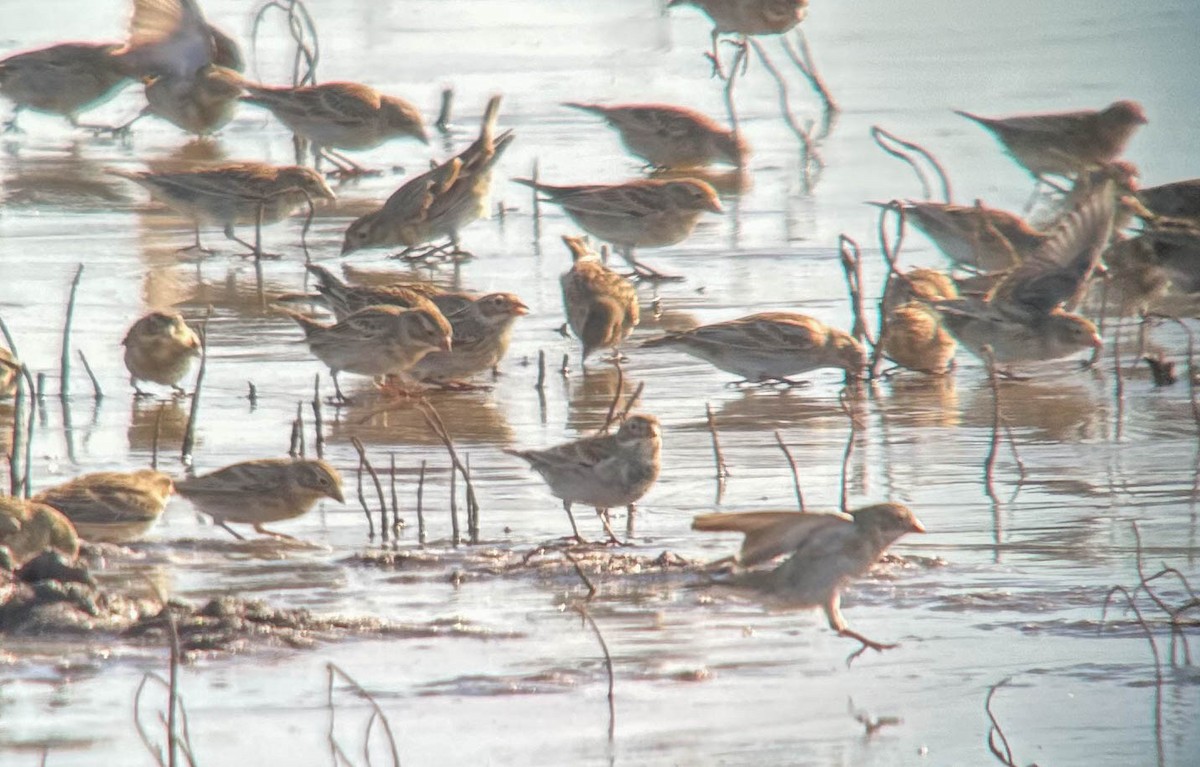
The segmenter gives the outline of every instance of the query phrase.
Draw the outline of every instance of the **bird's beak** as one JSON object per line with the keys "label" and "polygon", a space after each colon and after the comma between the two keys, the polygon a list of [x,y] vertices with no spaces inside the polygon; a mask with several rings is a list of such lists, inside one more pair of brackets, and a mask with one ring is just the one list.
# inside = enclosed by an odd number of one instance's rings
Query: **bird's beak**
{"label": "bird's beak", "polygon": [[340,503],[345,503],[345,499],[341,487],[335,487],[330,490],[328,494],[330,498],[336,500]]}
{"label": "bird's beak", "polygon": [[1099,349],[1103,347],[1103,342],[1101,337],[1097,334],[1093,333],[1090,342],[1092,348]]}
{"label": "bird's beak", "polygon": [[353,249],[348,241],[344,241],[341,248],[339,256],[343,257],[354,251]]}
{"label": "bird's beak", "polygon": [[448,352],[452,351],[452,339],[449,337],[445,337],[439,345],[438,348],[443,351]]}
{"label": "bird's beak", "polygon": [[722,214],[725,212],[719,201],[715,198],[708,201],[709,203],[705,208],[710,211],[715,213]]}
{"label": "bird's beak", "polygon": [[528,306],[522,303],[517,303],[513,308],[513,313],[518,316],[523,316],[529,314],[530,310]]}
{"label": "bird's beak", "polygon": [[926,529],[922,523],[917,519],[913,516],[912,523],[911,532],[923,534],[926,533]]}

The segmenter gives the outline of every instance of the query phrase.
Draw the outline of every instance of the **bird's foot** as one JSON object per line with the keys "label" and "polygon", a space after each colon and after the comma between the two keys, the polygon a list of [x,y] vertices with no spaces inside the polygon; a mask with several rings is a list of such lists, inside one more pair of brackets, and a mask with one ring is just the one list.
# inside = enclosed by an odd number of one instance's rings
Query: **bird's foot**
{"label": "bird's foot", "polygon": [[804,380],[795,380],[784,377],[769,381],[765,381],[760,384],[774,388],[783,389],[802,388],[811,386],[811,382]]}
{"label": "bird's foot", "polygon": [[258,533],[272,537],[279,540],[294,542],[299,542],[299,539],[293,536],[287,534],[269,530],[265,528],[262,524],[254,524],[253,529]]}
{"label": "bird's foot", "polygon": [[26,132],[19,127],[16,116],[0,124],[0,132],[7,135],[14,135],[23,134]]}
{"label": "bird's foot", "polygon": [[900,645],[894,643],[888,644],[880,643],[870,639],[847,627],[842,629],[837,632],[839,636],[845,637],[859,642],[861,646],[847,657],[846,663],[848,667],[859,657],[869,649],[878,652],[893,649]]}
{"label": "bird's foot", "polygon": [[684,276],[667,274],[636,260],[630,260],[630,264],[633,268],[633,272],[626,277],[633,280],[658,283],[661,282],[681,282],[686,279]]}
{"label": "bird's foot", "polygon": [[493,387],[485,384],[475,384],[467,381],[455,380],[438,380],[424,382],[438,389],[446,391],[461,392],[492,391]]}

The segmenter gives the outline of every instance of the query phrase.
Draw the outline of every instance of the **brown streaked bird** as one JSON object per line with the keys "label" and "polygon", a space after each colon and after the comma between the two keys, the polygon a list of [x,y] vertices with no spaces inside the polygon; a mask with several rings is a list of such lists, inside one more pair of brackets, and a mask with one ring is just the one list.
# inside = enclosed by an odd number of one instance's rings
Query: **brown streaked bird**
{"label": "brown streaked bird", "polygon": [[959,297],[958,289],[953,279],[941,271],[927,268],[914,268],[905,273],[894,274],[888,282],[881,304],[884,312],[889,313],[901,306],[914,301],[928,305],[940,300],[955,299]]}
{"label": "brown streaked bird", "polygon": [[1110,239],[1116,208],[1115,196],[1110,183],[1096,188],[1091,196],[1060,221],[1045,244],[1010,272],[983,298],[970,298],[937,302],[934,306],[942,316],[944,325],[958,341],[980,357],[985,357],[984,348],[990,346],[997,364],[1058,359],[1082,350],[1098,348],[1103,344],[1094,325],[1084,318],[1066,311],[1063,307],[1078,300]]}
{"label": "brown streaked bird", "polygon": [[74,526],[61,512],[47,505],[16,497],[0,495],[0,546],[8,549],[15,564],[19,566],[47,550],[58,552],[70,560],[74,560],[79,551],[79,540]]}
{"label": "brown streaked bird", "polygon": [[1011,268],[1044,243],[1049,236],[1034,228],[1019,216],[999,209],[989,207],[977,200],[975,204],[969,206],[923,201],[904,201],[902,206],[908,221],[919,229],[957,266],[972,270],[988,272],[999,271]]}
{"label": "brown streaked bird", "polygon": [[[1109,286],[1115,289],[1120,316],[1135,316],[1149,313],[1178,280],[1181,292],[1188,292],[1189,283],[1193,286],[1200,285],[1194,277],[1190,280],[1172,271],[1170,254],[1178,249],[1176,245],[1156,240],[1152,234],[1143,234],[1132,238],[1114,237],[1114,241],[1103,256],[1103,261],[1109,272]],[[1200,238],[1197,238],[1186,261],[1193,266],[1193,275],[1197,274],[1196,266],[1200,266]]]}
{"label": "brown streaked bird", "polygon": [[629,152],[645,160],[650,166],[660,169],[670,169],[699,167],[721,162],[740,167],[744,165],[749,149],[739,135],[697,111],[683,107],[661,104],[601,105],[570,102],[563,105],[600,116],[619,132],[622,142]]}
{"label": "brown streaked bird", "polygon": [[848,333],[828,326],[812,317],[796,313],[775,311],[760,313],[733,320],[711,324],[649,340],[641,344],[642,348],[673,347],[711,363],[719,369],[741,376],[745,383],[779,382],[790,385],[800,385],[788,377],[823,368],[838,368],[844,370],[848,380],[860,377],[866,364],[866,355],[862,345]]}
{"label": "brown streaked bird", "polygon": [[137,120],[146,115],[156,116],[191,134],[201,137],[212,135],[231,121],[235,113],[239,97],[243,92],[241,76],[234,70],[209,64],[196,71],[191,77],[183,78],[165,75],[145,79],[144,92],[148,105],[138,117],[116,130],[123,133]]}
{"label": "brown streaked bird", "polygon": [[486,107],[478,139],[455,157],[406,182],[384,202],[380,208],[353,221],[346,231],[341,252],[343,256],[364,248],[401,246],[411,250],[446,236],[458,251],[459,230],[476,220],[487,216],[492,169],[513,139],[513,131],[495,132],[501,100],[499,96],[493,96]]}
{"label": "brown streaked bird", "polygon": [[1112,162],[1120,156],[1126,144],[1138,127],[1148,122],[1140,104],[1130,100],[1120,100],[1103,109],[1034,114],[995,118],[983,117],[963,111],[955,110],[957,114],[978,123],[996,136],[1013,159],[1039,180],[1048,175],[1074,177]]}
{"label": "brown streaked bird", "polygon": [[242,97],[243,102],[265,108],[293,132],[309,140],[315,158],[326,156],[344,171],[362,168],[338,154],[335,150],[366,150],[375,148],[390,140],[407,136],[427,144],[428,139],[420,111],[412,104],[397,97],[385,95],[367,85],[350,82],[331,82],[318,85],[295,87],[275,87],[246,83],[247,95]]}
{"label": "brown streaked bird", "polygon": [[15,395],[21,363],[15,357],[10,350],[0,345],[0,399],[4,399]]}
{"label": "brown streaked bird", "polygon": [[417,362],[408,373],[417,380],[440,382],[447,386],[494,368],[507,353],[514,322],[530,310],[514,293],[500,292],[477,296],[465,293],[445,291],[430,283],[412,282],[375,287],[347,285],[321,266],[311,263],[306,267],[318,280],[317,290],[321,300],[341,320],[356,310],[372,305],[391,305],[406,308],[430,308],[440,312],[450,323],[453,333],[453,347],[448,351],[433,351]]}
{"label": "brown streaked bird", "polygon": [[18,132],[17,120],[22,109],[64,116],[74,127],[78,125],[78,114],[106,103],[131,82],[117,65],[111,54],[121,46],[113,43],[63,43],[7,56],[0,60],[0,95],[9,99],[14,105],[13,116],[2,125],[6,132]]}
{"label": "brown streaked bird", "polygon": [[612,541],[618,540],[607,519],[607,509],[624,505],[630,514],[634,514],[634,504],[654,485],[660,470],[661,432],[658,418],[647,414],[634,414],[627,418],[615,434],[595,435],[543,450],[504,450],[509,454],[522,458],[547,481],[553,496],[560,498],[571,522],[575,539],[582,541],[571,510],[573,503],[579,503],[594,507]]}
{"label": "brown streaked bird", "polygon": [[199,510],[213,518],[215,523],[239,539],[244,537],[229,527],[228,523],[249,524],[256,532],[274,537],[295,540],[292,536],[265,529],[264,524],[298,517],[308,512],[320,498],[325,497],[344,503],[341,475],[335,467],[323,460],[259,459],[237,463],[206,474],[176,482],[176,490]]}
{"label": "brown streaked bird", "polygon": [[299,166],[277,166],[253,162],[237,162],[187,171],[163,172],[132,172],[112,169],[108,171],[144,187],[157,200],[195,221],[195,243],[183,250],[207,251],[200,243],[200,224],[222,225],[226,237],[254,251],[256,246],[237,237],[234,232],[234,225],[257,224],[260,219],[263,224],[271,224],[282,220],[312,201],[335,199],[335,195],[321,175],[312,169]]}
{"label": "brown streaked bird", "polygon": [[380,378],[390,374],[401,375],[407,373],[422,357],[435,350],[450,351],[452,330],[448,321],[437,311],[429,308],[405,309],[394,306],[377,305],[359,310],[333,325],[323,325],[303,315],[284,309],[278,309],[294,320],[304,331],[307,343],[314,355],[329,367],[338,399],[346,401],[338,383],[338,374],[342,371]]}
{"label": "brown streaked bird", "polygon": [[751,570],[735,574],[732,584],[764,592],[775,602],[795,608],[822,607],[831,630],[878,651],[896,646],[871,641],[849,628],[840,610],[841,591],[852,579],[865,574],[889,546],[905,534],[926,532],[924,526],[907,507],[897,503],[882,503],[855,510],[848,514],[836,513],[828,514],[775,511],[705,514],[694,518],[692,528],[699,531],[743,533],[745,537],[737,558],[738,564],[747,568],[763,565],[778,557],[791,554],[784,562],[769,570]]}
{"label": "brown streaked bird", "polygon": [[1137,195],[1140,202],[1155,216],[1186,219],[1200,225],[1200,178],[1178,181],[1138,190]]}
{"label": "brown streaked bird", "polygon": [[581,343],[581,362],[585,363],[589,355],[603,349],[614,349],[629,336],[640,321],[640,308],[636,289],[632,282],[604,265],[596,254],[581,237],[562,236],[563,241],[571,252],[573,263],[570,270],[562,274],[560,279],[564,308],[569,326]]}
{"label": "brown streaked bird", "polygon": [[82,539],[94,542],[124,543],[141,537],[159,518],[173,489],[172,479],[167,475],[151,469],[143,469],[132,473],[112,472],[100,472],[83,475],[35,495],[33,501],[51,506],[69,519]]}
{"label": "brown streaked bird", "polygon": [[939,314],[926,303],[915,301],[889,309],[881,344],[886,357],[902,367],[915,371],[933,374],[943,374],[949,370],[957,345],[952,335],[943,328]]}
{"label": "brown streaked bird", "polygon": [[652,248],[671,246],[690,236],[703,212],[723,213],[716,191],[706,182],[690,178],[671,180],[644,179],[613,185],[554,186],[523,178],[514,178],[514,182],[530,187],[545,195],[548,201],[559,206],[583,230],[603,241],[613,244],[640,276],[659,277],[663,275],[637,261],[632,254],[638,247]]}
{"label": "brown streaked bird", "polygon": [[781,34],[790,31],[806,17],[808,0],[669,0],[668,7],[691,5],[703,11],[714,22],[714,34],[763,35]]}
{"label": "brown streaked bird", "polygon": [[179,313],[155,311],[142,316],[131,326],[121,343],[125,347],[124,360],[136,396],[150,396],[138,387],[137,381],[148,381],[173,388],[179,395],[186,392],[177,384],[187,372],[193,358],[199,356],[201,347],[200,339]]}

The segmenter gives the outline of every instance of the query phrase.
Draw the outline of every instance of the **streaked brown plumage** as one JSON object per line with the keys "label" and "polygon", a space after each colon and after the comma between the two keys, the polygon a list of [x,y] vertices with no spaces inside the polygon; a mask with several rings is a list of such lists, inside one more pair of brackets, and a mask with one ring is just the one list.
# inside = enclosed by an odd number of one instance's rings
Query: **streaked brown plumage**
{"label": "streaked brown plumage", "polygon": [[299,324],[314,355],[329,367],[339,399],[344,399],[337,378],[341,371],[377,377],[407,373],[422,357],[435,350],[450,351],[452,330],[447,320],[438,312],[429,308],[405,309],[399,307],[378,305],[361,309],[333,325],[324,325],[299,314],[283,309],[279,309]]}
{"label": "streaked brown plumage", "polygon": [[923,302],[914,301],[891,309],[886,322],[882,343],[884,354],[895,363],[910,370],[935,374],[946,373],[954,356],[957,345],[954,339],[942,326],[939,314]]}
{"label": "streaked brown plumage", "polygon": [[693,518],[693,529],[710,532],[737,532],[745,535],[737,560],[740,565],[749,568],[768,563],[779,556],[791,554],[783,563],[769,570],[753,570],[736,575],[732,583],[762,591],[778,603],[797,608],[822,607],[831,629],[877,650],[890,647],[868,640],[850,629],[840,610],[840,592],[850,580],[867,572],[891,544],[907,533],[925,533],[924,527],[908,507],[895,503],[882,503],[855,510],[848,514],[822,514],[775,511],[706,514]]}
{"label": "streaked brown plumage", "polygon": [[317,290],[324,303],[341,320],[356,310],[372,305],[391,305],[406,308],[431,308],[442,313],[453,329],[453,345],[449,351],[434,350],[417,362],[408,373],[415,379],[449,381],[467,378],[494,368],[507,353],[514,322],[530,310],[515,294],[502,292],[476,296],[465,293],[445,291],[429,283],[413,282],[376,287],[347,285],[321,266],[312,263],[306,267],[318,280]]}
{"label": "streaked brown plumage", "polygon": [[568,325],[582,344],[581,357],[583,361],[600,349],[615,348],[630,335],[640,319],[639,303],[636,289],[632,282],[605,266],[582,238],[565,236],[563,240],[571,252],[573,261],[572,268],[561,276],[560,281]]}
{"label": "streaked brown plumage", "polygon": [[1085,110],[1069,112],[1031,114],[998,118],[983,117],[962,111],[956,113],[978,123],[993,133],[1005,147],[1011,157],[1037,178],[1047,175],[1075,176],[1110,163],[1119,157],[1129,139],[1139,126],[1147,123],[1144,111],[1137,102],[1122,99],[1101,110]]}
{"label": "streaked brown plumage", "polygon": [[15,564],[19,566],[47,550],[55,551],[72,560],[78,555],[79,540],[74,526],[61,512],[45,504],[10,496],[0,495],[0,546],[8,548]]}
{"label": "streaked brown plumage", "polygon": [[1138,199],[1149,211],[1157,216],[1188,219],[1200,224],[1200,178],[1183,180],[1141,189],[1137,193]]}
{"label": "streaked brown plumage", "polygon": [[792,29],[806,17],[808,0],[669,0],[668,7],[691,5],[701,10],[712,19],[716,33],[723,34],[758,35],[781,34]]}
{"label": "streaked brown plumage", "polygon": [[511,130],[495,135],[501,97],[495,95],[487,104],[479,138],[455,157],[406,182],[384,202],[379,209],[363,216],[350,224],[345,234],[341,254],[345,255],[364,248],[399,246],[413,248],[447,236],[457,246],[459,230],[472,222],[487,215],[492,169],[513,138]]}
{"label": "streaked brown plumage", "polygon": [[427,144],[427,137],[420,111],[410,103],[399,98],[385,95],[367,85],[350,82],[331,82],[318,85],[298,87],[272,87],[256,84],[246,84],[247,95],[241,100],[267,109],[289,129],[312,142],[314,153],[321,148],[355,150],[373,149],[390,140],[407,136]]}
{"label": "streaked brown plumage", "polygon": [[206,136],[213,134],[231,121],[235,113],[239,96],[243,93],[241,76],[233,70],[210,63],[188,77],[160,76],[146,79],[144,92],[148,104],[143,113],[158,117],[193,135]]}
{"label": "streaked brown plumage", "polygon": [[239,534],[228,527],[228,523],[250,524],[258,533],[285,538],[292,537],[263,528],[265,523],[289,519],[304,515],[322,496],[344,503],[342,477],[336,468],[322,460],[259,459],[234,464],[206,474],[176,482],[176,490],[199,510],[212,517],[217,524],[241,539]]}
{"label": "streaked brown plumage", "polygon": [[567,102],[566,106],[601,116],[618,131],[627,150],[656,168],[685,168],[709,165],[716,162],[724,162],[738,167],[744,165],[748,149],[744,141],[735,133],[725,128],[703,114],[683,107],[661,104],[600,105]]}
{"label": "streaked brown plumage", "polygon": [[626,505],[633,514],[633,505],[652,487],[658,476],[660,467],[661,434],[658,418],[647,414],[634,414],[627,418],[615,434],[596,435],[542,450],[504,450],[525,460],[546,480],[553,495],[562,499],[576,538],[580,536],[571,511],[572,504],[578,503],[595,507],[611,539],[616,539],[604,513],[610,508]]}
{"label": "streaked brown plumage", "polygon": [[978,201],[974,205],[966,206],[924,201],[907,201],[902,204],[907,220],[927,235],[948,259],[956,265],[969,269],[990,272],[1012,268],[1027,255],[1037,249],[1049,236],[1031,227],[1022,217],[1005,211],[989,207]]}
{"label": "streaked brown plumage", "polygon": [[149,381],[174,388],[178,393],[184,393],[177,383],[188,371],[192,358],[199,356],[201,344],[198,336],[186,323],[180,313],[157,311],[142,316],[131,326],[123,340],[125,365],[131,376],[130,382],[138,395],[147,394],[138,388],[137,381]]}
{"label": "streaked brown plumage", "polygon": [[173,489],[172,479],[167,475],[149,468],[130,473],[114,472],[100,472],[82,475],[62,484],[45,490],[34,496],[33,501],[51,506],[70,520],[81,538],[87,541],[121,543],[140,538],[159,518]]}
{"label": "streaked brown plumage", "polygon": [[196,221],[195,243],[191,248],[200,249],[199,230],[201,224],[221,224],[227,238],[237,241],[253,250],[253,245],[235,237],[234,226],[238,224],[254,224],[260,220],[265,224],[278,222],[313,201],[334,199],[335,195],[323,178],[314,170],[299,166],[277,166],[252,162],[238,162],[187,171],[147,172],[109,171],[144,187],[155,199]]}
{"label": "streaked brown plumage", "polygon": [[10,130],[17,130],[17,116],[24,109],[61,115],[77,126],[80,113],[107,102],[130,82],[111,55],[121,45],[109,43],[63,43],[7,56],[0,60],[0,93],[14,104],[14,115],[4,126]]}
{"label": "streaked brown plumage", "polygon": [[561,207],[573,221],[588,233],[625,251],[640,247],[662,247],[675,244],[687,238],[704,212],[724,212],[714,189],[705,182],[694,179],[664,180],[642,179],[621,184],[605,185],[555,186],[519,178],[515,182],[533,188],[546,195],[548,201]]}
{"label": "streaked brown plumage", "polygon": [[1058,359],[1084,349],[1098,348],[1102,343],[1094,325],[1090,321],[1064,310],[1063,305],[1075,302],[1080,297],[1110,238],[1116,203],[1112,187],[1106,184],[1096,188],[1091,196],[1060,221],[1045,244],[1004,277],[985,298],[969,298],[935,303],[945,326],[959,342],[978,355],[984,356],[983,346],[991,346],[997,363],[1005,364],[1016,362]]}
{"label": "streaked brown plumage", "polygon": [[926,304],[931,304],[939,300],[954,299],[959,297],[957,286],[949,276],[937,270],[926,268],[916,268],[905,273],[893,276],[889,282],[881,303],[884,311],[889,313],[900,306],[914,301]]}
{"label": "streaked brown plumage", "polygon": [[643,342],[642,347],[677,347],[687,353],[705,360],[722,370],[741,376],[746,382],[761,383],[776,381],[791,383],[790,376],[828,367],[844,369],[848,378],[859,378],[866,363],[866,356],[862,345],[846,332],[830,327],[812,317],[792,312],[764,312],[733,320],[706,325]]}

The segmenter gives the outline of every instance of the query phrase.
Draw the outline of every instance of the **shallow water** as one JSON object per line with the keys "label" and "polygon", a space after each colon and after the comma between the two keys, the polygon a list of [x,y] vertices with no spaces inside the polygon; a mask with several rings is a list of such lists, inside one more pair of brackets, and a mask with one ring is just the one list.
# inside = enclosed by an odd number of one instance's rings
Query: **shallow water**
{"label": "shallow water", "polygon": [[[1166,669],[1157,747],[1153,656],[1129,615],[1099,631],[1108,587],[1136,584],[1132,522],[1138,523],[1149,570],[1164,562],[1200,578],[1194,481],[1198,445],[1185,385],[1159,390],[1129,357],[1133,331],[1124,336],[1127,373],[1118,403],[1111,358],[1095,373],[1063,361],[1000,390],[1028,475],[1018,492],[1016,465],[1001,452],[994,505],[982,485],[993,407],[980,362],[964,354],[949,381],[900,377],[864,396],[847,478],[852,507],[890,498],[910,504],[929,530],[892,548],[910,563],[854,585],[845,596],[845,616],[858,631],[901,647],[843,664],[854,644],[831,635],[818,613],[772,613],[758,603],[667,578],[602,578],[590,609],[613,654],[616,736],[607,742],[606,670],[595,638],[563,603],[582,589],[570,578],[449,578],[457,560],[415,575],[343,563],[373,545],[354,499],[278,526],[314,549],[237,544],[176,498],[133,560],[115,564],[111,578],[145,578],[186,599],[232,593],[322,612],[375,615],[404,624],[461,622],[470,632],[319,644],[316,649],[200,659],[181,672],[199,762],[234,763],[290,750],[299,764],[324,763],[328,752],[325,663],[334,661],[373,693],[392,721],[406,763],[986,764],[986,692],[1009,676],[992,705],[1022,764],[1194,764],[1200,752],[1200,679],[1193,668]],[[921,194],[913,174],[869,142],[872,124],[924,143],[948,165],[957,197],[1019,210],[1029,194],[1029,180],[952,107],[997,114],[1142,101],[1151,120],[1128,147],[1146,186],[1195,175],[1200,159],[1195,92],[1200,60],[1190,55],[1200,6],[1169,0],[1147,9],[1119,2],[814,2],[806,29],[820,68],[844,110],[820,151],[828,167],[810,192],[800,184],[796,144],[779,117],[773,83],[756,61],[738,87],[737,106],[753,151],[751,188],[679,246],[643,258],[688,280],[641,294],[661,301],[662,319],[645,322],[634,342],[674,323],[717,321],[765,308],[795,308],[844,327],[851,321],[835,244],[841,232],[865,245],[870,288],[881,282],[873,211],[861,202]],[[531,472],[499,448],[548,445],[586,433],[602,424],[618,380],[612,368],[577,369],[577,346],[556,332],[563,320],[557,276],[569,262],[558,236],[574,230],[554,206],[544,206],[536,238],[528,191],[503,179],[528,174],[535,158],[548,182],[615,181],[638,172],[609,130],[558,103],[567,100],[680,102],[722,115],[721,92],[701,55],[709,39],[703,17],[687,8],[662,15],[656,1],[343,2],[314,4],[322,42],[321,80],[360,79],[414,100],[432,119],[442,86],[455,87],[455,150],[471,139],[488,94],[505,94],[501,123],[518,134],[498,173],[493,196],[509,210],[464,232],[476,260],[436,275],[477,291],[515,290],[530,307],[492,391],[431,395],[473,471],[486,545],[522,551],[567,532],[561,508]],[[187,417],[186,402],[131,401],[118,345],[127,327],[147,309],[175,305],[193,320],[213,306],[195,469],[286,453],[291,419],[323,367],[307,353],[291,320],[264,310],[264,298],[304,288],[299,220],[265,229],[266,246],[286,257],[263,263],[260,295],[253,268],[213,231],[204,235],[221,253],[197,264],[173,253],[191,240],[188,223],[147,204],[140,191],[103,172],[187,155],[292,161],[289,135],[249,107],[210,146],[192,146],[172,127],[145,120],[128,143],[87,137],[50,118],[23,115],[26,135],[0,137],[0,309],[26,361],[56,394],[62,313],[75,265],[84,263],[73,332],[107,394],[98,405],[76,363],[69,411],[50,395],[33,451],[37,488],[86,471],[146,466],[160,403],[165,403],[160,441],[170,472]],[[771,431],[791,445],[810,507],[836,508],[848,426],[833,373],[814,374],[812,387],[788,392],[728,390],[726,375],[684,355],[629,349],[623,386],[646,385],[642,407],[664,421],[663,477],[640,505],[634,552],[715,559],[733,552],[733,539],[691,534],[690,518],[701,511],[791,507],[792,479]],[[144,763],[129,704],[144,670],[165,670],[165,653],[107,643],[55,648],[7,637],[0,651],[0,763],[36,764],[48,744],[51,764]],[[353,480],[356,435],[379,468],[394,454],[406,528],[398,548],[415,549],[415,475],[426,461],[425,503],[434,553],[449,548],[447,456],[412,409],[385,411],[364,380],[355,382],[360,404],[326,414],[327,457]],[[1,3],[0,52],[71,38],[120,37],[125,3],[55,1],[19,13]],[[339,209],[318,216],[308,239],[313,259],[334,266],[346,222],[399,185],[395,174],[341,187]],[[370,709],[344,691],[338,694],[338,737],[358,749]],[[360,156],[367,165],[423,167],[430,150],[403,142]],[[718,505],[704,404],[711,403],[732,477]],[[242,2],[209,0],[208,17],[245,40],[250,26]],[[264,78],[283,78],[283,27],[271,24],[261,47]],[[115,122],[140,107],[133,87],[87,119]],[[915,233],[904,244],[906,265],[940,265],[932,246]],[[1183,367],[1183,333],[1162,326],[1150,338]],[[817,118],[817,101],[795,77],[791,100],[801,118]],[[352,256],[356,268],[401,271],[381,250]],[[903,721],[867,734],[847,707]],[[533,388],[539,349],[550,361],[543,406]],[[0,440],[7,440],[12,408],[0,402]],[[568,378],[555,373],[563,353],[573,358]],[[594,536],[599,524],[584,512],[579,523]]]}

